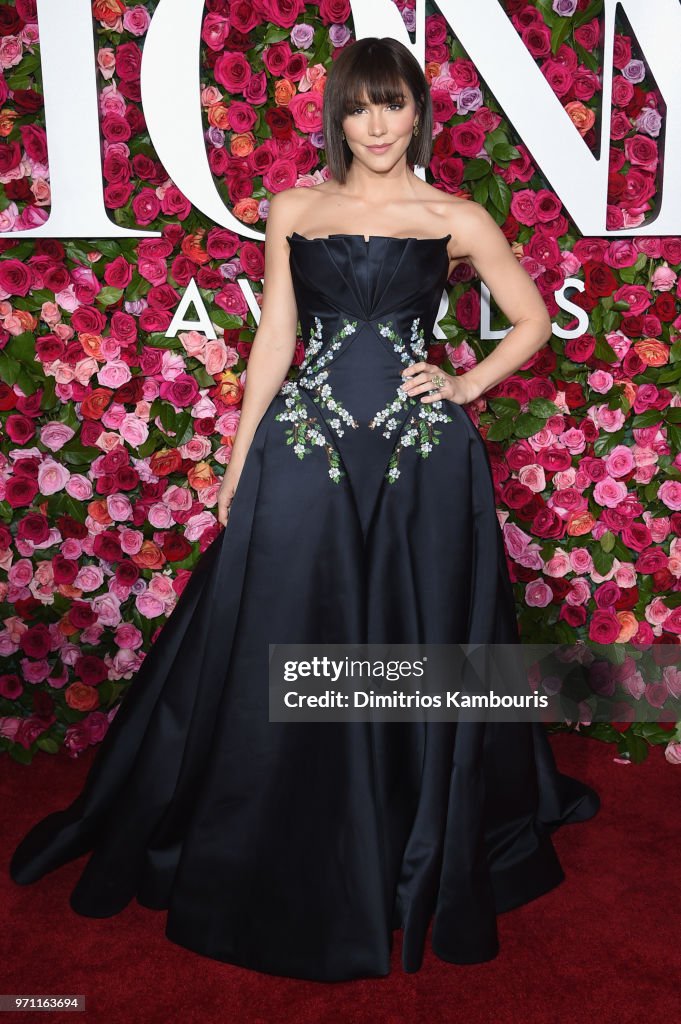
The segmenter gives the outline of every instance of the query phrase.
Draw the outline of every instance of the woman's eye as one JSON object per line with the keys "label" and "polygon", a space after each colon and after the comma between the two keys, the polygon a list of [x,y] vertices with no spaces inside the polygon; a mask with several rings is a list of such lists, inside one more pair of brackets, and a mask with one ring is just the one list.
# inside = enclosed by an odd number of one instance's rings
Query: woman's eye
{"label": "woman's eye", "polygon": [[[399,103],[394,103],[386,105],[390,107],[395,107],[399,109],[403,107],[403,103]],[[364,110],[365,108],[360,106],[355,108],[351,111],[352,115],[358,111]]]}

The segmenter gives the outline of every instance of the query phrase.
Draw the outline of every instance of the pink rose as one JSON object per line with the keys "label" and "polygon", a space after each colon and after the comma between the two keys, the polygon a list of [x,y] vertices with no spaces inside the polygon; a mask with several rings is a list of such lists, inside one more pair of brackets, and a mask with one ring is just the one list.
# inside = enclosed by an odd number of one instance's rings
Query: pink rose
{"label": "pink rose", "polygon": [[46,495],[54,494],[64,489],[70,475],[68,469],[63,465],[48,458],[40,465],[38,472],[38,484],[41,494]]}
{"label": "pink rose", "polygon": [[681,511],[681,482],[674,480],[667,480],[662,483],[657,492],[657,496],[666,506],[674,511]]}
{"label": "pink rose", "polygon": [[225,15],[214,13],[208,13],[204,19],[201,36],[203,40],[210,49],[220,53],[224,48],[225,43],[229,34],[230,24],[229,20]]}
{"label": "pink rose", "polygon": [[72,427],[58,421],[53,421],[40,428],[40,439],[42,444],[51,451],[58,451],[74,437],[75,431]]}
{"label": "pink rose", "polygon": [[33,276],[31,271],[22,261],[10,258],[0,261],[0,290],[7,295],[18,295],[24,297],[28,294],[33,284]]}
{"label": "pink rose", "polygon": [[103,366],[97,375],[98,382],[103,386],[115,389],[126,383],[133,377],[130,368],[127,363],[122,360],[116,360],[107,363]]}
{"label": "pink rose", "polygon": [[144,6],[140,5],[127,9],[123,16],[123,25],[126,31],[136,36],[141,36],[145,34],[148,29],[151,20],[148,12]]}
{"label": "pink rose", "polygon": [[135,600],[135,606],[140,615],[148,620],[165,614],[165,607],[163,602],[147,591],[137,596]]}

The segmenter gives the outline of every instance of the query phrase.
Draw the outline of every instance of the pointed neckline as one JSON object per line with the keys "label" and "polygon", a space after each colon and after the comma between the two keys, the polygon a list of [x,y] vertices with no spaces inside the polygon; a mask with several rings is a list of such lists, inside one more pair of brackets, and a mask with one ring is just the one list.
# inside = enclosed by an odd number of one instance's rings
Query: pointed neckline
{"label": "pointed neckline", "polygon": [[290,235],[286,235],[287,240],[295,236],[306,242],[329,241],[335,238],[340,238],[361,239],[367,246],[374,240],[392,240],[422,242],[432,242],[449,241],[452,237],[451,232],[444,236],[436,237],[396,236],[370,235],[367,239],[363,234],[343,233],[332,233],[327,236],[308,237],[294,230]]}

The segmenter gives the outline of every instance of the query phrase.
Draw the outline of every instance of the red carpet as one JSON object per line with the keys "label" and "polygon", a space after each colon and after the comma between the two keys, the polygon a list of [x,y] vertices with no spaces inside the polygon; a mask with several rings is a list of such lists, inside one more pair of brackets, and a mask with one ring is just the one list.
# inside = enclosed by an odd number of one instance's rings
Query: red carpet
{"label": "red carpet", "polygon": [[[86,995],[86,1013],[44,1012],[43,1021],[105,1021],[109,1024],[151,1024],[179,1020],[186,1024],[383,1024],[439,1022],[470,1024],[573,1024],[595,1020],[600,1024],[633,1024],[645,1020],[676,1019],[679,1009],[678,979],[681,975],[681,948],[674,923],[681,901],[681,768],[668,765],[658,747],[641,766],[616,764],[612,746],[566,734],[551,738],[560,769],[592,784],[601,795],[602,807],[596,819],[561,829],[553,839],[568,877],[556,890],[499,918],[501,953],[495,961],[466,967],[444,963],[428,952],[419,974],[403,975],[400,965],[400,932],[396,932],[392,974],[387,978],[325,984],[277,978],[211,961],[171,944],[164,936],[165,915],[131,903],[121,915],[103,920],[84,919],[70,909],[67,898],[88,857],[63,867],[32,886],[18,887],[8,877],[9,854],[26,830],[40,817],[68,803],[80,789],[94,749],[75,762],[64,755],[39,755],[29,768],[3,757],[0,786],[3,850],[0,895],[3,908],[0,993]],[[2,1021],[36,1019],[36,1014],[2,1013]]]}

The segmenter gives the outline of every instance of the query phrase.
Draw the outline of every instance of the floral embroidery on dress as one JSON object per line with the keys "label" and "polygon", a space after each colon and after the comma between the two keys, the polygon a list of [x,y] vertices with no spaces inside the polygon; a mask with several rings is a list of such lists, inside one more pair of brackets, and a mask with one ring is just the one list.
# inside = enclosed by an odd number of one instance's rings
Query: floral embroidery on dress
{"label": "floral embroidery on dress", "polygon": [[[371,430],[384,425],[383,436],[389,439],[399,425],[399,421],[395,418],[395,414],[418,405],[418,423],[412,423],[402,432],[389,460],[385,475],[389,482],[395,482],[400,475],[399,460],[402,448],[413,446],[421,457],[427,457],[439,441],[440,431],[435,429],[435,423],[451,422],[453,418],[443,411],[443,401],[439,400],[425,404],[416,396],[409,396],[405,394],[400,383],[397,388],[397,396],[376,413],[369,424]],[[423,330],[419,328],[420,318],[416,318],[411,324],[411,348],[409,352],[403,341],[390,324],[377,324],[381,336],[389,338],[402,361],[407,365],[420,360],[425,360],[427,355]]]}
{"label": "floral embroidery on dress", "polygon": [[342,327],[333,337],[325,353],[313,362],[323,345],[323,325],[319,317],[314,317],[314,324],[298,376],[284,382],[279,392],[286,397],[286,411],[276,415],[274,420],[291,422],[293,426],[286,430],[288,444],[293,445],[294,453],[301,459],[314,450],[308,444],[325,447],[329,464],[329,476],[337,484],[345,474],[340,467],[341,461],[337,449],[327,441],[317,418],[311,414],[300,392],[301,387],[312,392],[320,405],[335,415],[327,423],[339,437],[344,433],[342,422],[355,429],[359,426],[356,420],[333,395],[332,388],[327,382],[328,370],[324,368],[341,346],[344,338],[354,333],[358,323],[344,318]]}

